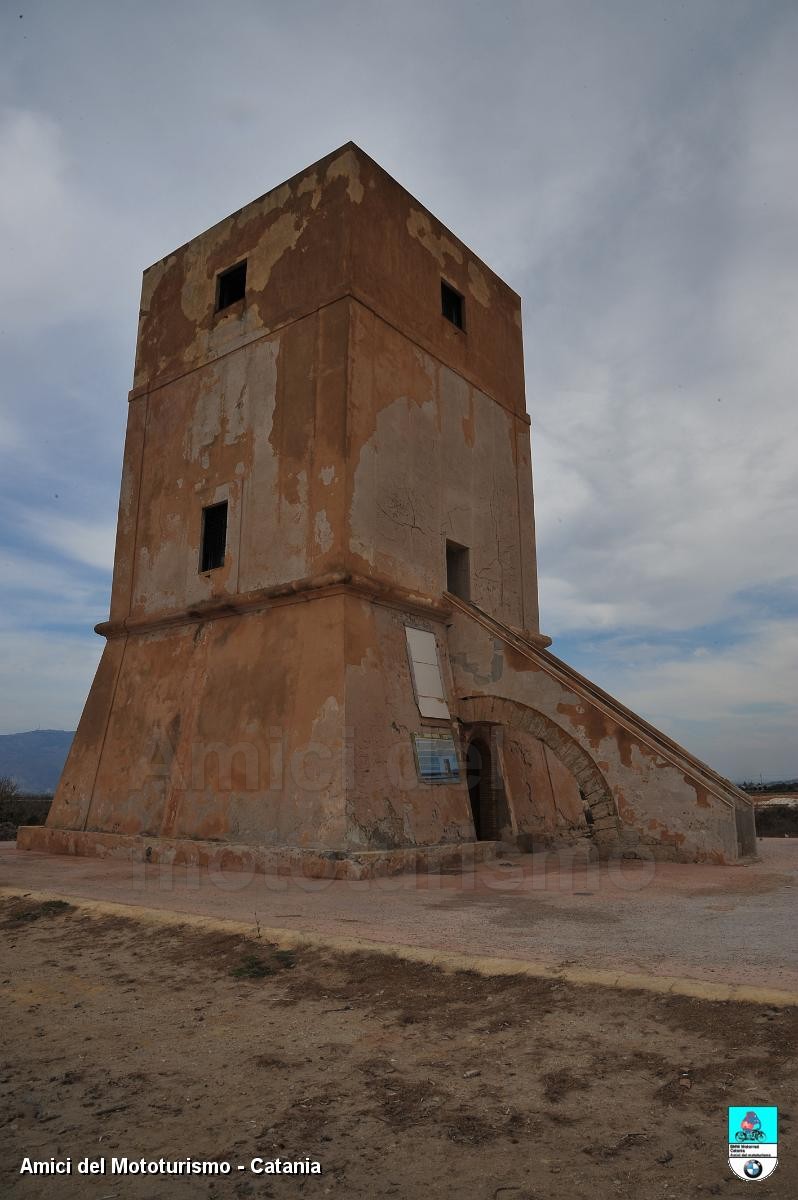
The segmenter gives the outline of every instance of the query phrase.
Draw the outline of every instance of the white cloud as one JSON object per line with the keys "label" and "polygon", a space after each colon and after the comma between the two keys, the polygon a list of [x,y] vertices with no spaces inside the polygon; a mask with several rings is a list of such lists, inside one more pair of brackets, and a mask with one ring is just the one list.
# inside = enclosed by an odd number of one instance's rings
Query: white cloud
{"label": "white cloud", "polygon": [[[141,267],[135,258],[142,241],[123,214],[116,213],[85,187],[58,122],[49,114],[25,108],[6,108],[0,111],[0,162],[9,185],[0,190],[0,240],[4,246],[3,269],[0,275],[0,326],[5,337],[35,335],[39,342],[51,324],[93,315],[107,318],[109,313],[129,310],[129,296],[135,290]],[[110,282],[122,266],[125,284],[122,289]]]}
{"label": "white cloud", "polygon": [[115,522],[108,519],[101,521],[92,521],[75,517],[29,512],[25,518],[29,532],[41,544],[78,563],[110,572],[113,566],[116,527]]}
{"label": "white cloud", "polygon": [[23,638],[15,631],[0,630],[0,731],[17,732],[38,728],[74,729],[81,713],[104,643],[94,634],[73,637],[43,632]]}
{"label": "white cloud", "polygon": [[798,515],[794,446],[798,443],[798,408],[794,397],[798,363],[798,213],[782,200],[798,186],[791,101],[795,83],[788,38],[763,33],[756,48],[738,49],[735,75],[713,78],[704,95],[691,86],[689,107],[678,98],[640,126],[648,131],[645,152],[617,153],[616,186],[570,214],[572,228],[561,233],[544,274],[548,294],[539,299],[533,278],[525,318],[530,405],[535,431],[535,469],[543,624],[551,634],[617,625],[671,631],[725,619],[735,612],[735,593],[790,573]]}
{"label": "white cloud", "polygon": [[724,773],[735,779],[792,777],[796,774],[796,732],[798,728],[798,698],[795,681],[798,676],[798,626],[794,620],[755,621],[745,639],[724,647],[703,646],[671,656],[657,654],[655,663],[641,663],[637,647],[619,648],[615,661],[608,664],[600,681],[626,703]]}
{"label": "white cloud", "polygon": [[22,432],[17,422],[13,421],[9,414],[0,411],[0,452],[4,453],[15,452],[21,445],[23,438]]}

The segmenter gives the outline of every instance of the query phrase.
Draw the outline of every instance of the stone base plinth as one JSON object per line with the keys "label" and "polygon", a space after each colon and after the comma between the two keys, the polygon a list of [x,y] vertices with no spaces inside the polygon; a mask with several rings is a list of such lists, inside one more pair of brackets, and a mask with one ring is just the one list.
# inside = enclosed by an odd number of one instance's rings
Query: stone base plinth
{"label": "stone base plinth", "polygon": [[35,826],[19,828],[17,839],[18,850],[53,854],[116,859],[172,866],[201,867],[212,872],[233,871],[297,877],[359,880],[412,872],[424,874],[453,869],[462,870],[495,857],[501,843],[487,841],[368,851],[340,851],[282,846],[274,847],[106,833]]}

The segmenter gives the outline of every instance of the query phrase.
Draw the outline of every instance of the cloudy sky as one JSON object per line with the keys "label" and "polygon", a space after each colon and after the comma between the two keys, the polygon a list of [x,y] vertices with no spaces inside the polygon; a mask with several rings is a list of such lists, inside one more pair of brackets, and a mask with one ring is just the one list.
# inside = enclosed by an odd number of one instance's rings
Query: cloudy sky
{"label": "cloudy sky", "polygon": [[0,240],[0,487],[1,493],[0,732],[76,725],[102,645],[90,628],[107,614],[114,525],[141,272],[146,265],[351,137],[378,160],[521,293],[524,303],[528,405],[532,420],[543,626],[558,653],[732,778],[798,776],[798,592],[796,471],[798,424],[798,7],[793,0],[534,0],[524,2],[187,0],[5,0],[0,10]]}

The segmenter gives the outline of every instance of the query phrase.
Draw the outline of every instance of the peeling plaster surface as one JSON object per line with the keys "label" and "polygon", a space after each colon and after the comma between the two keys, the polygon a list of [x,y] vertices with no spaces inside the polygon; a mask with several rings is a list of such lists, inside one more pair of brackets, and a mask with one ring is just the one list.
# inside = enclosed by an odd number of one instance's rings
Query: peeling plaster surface
{"label": "peeling plaster surface", "polygon": [[314,524],[315,540],[317,545],[321,551],[326,551],[330,549],[333,543],[333,532],[326,515],[326,511],[322,510],[316,514]]}
{"label": "peeling plaster surface", "polygon": [[[636,848],[659,857],[706,861],[733,861],[738,857],[733,787],[718,785],[719,795],[712,795],[688,759],[660,753],[651,747],[642,728],[638,735],[603,710],[587,690],[574,690],[506,645],[497,653],[497,639],[467,615],[457,611],[449,631],[449,647],[457,694],[485,698],[473,703],[481,720],[485,711],[510,728],[522,722],[529,709],[540,714],[559,734],[562,747],[572,739],[599,773],[612,796],[614,813],[607,813],[608,840],[629,851]],[[569,766],[567,749],[561,753]]]}
{"label": "peeling plaster surface", "polygon": [[[354,737],[353,775],[347,797],[347,814],[349,825],[362,847],[379,848],[470,840],[474,838],[465,779],[453,784],[423,784],[417,779],[411,736],[431,726],[422,720],[415,702],[406,647],[405,624],[434,631],[445,679],[448,673],[445,627],[411,613],[374,605],[354,598],[347,601],[346,644],[346,722]],[[432,726],[436,731],[453,729],[444,722]]]}
{"label": "peeling plaster surface", "polygon": [[329,182],[341,178],[347,181],[347,194],[350,201],[357,204],[362,202],[365,192],[360,177],[360,157],[352,150],[347,150],[331,162],[327,168],[326,178]]}
{"label": "peeling plaster surface", "polygon": [[[274,609],[266,621],[260,613],[128,638],[121,661],[122,639],[110,642],[75,743],[75,751],[55,801],[52,825],[70,829],[81,816],[88,830],[259,844],[340,845],[343,841],[343,602],[341,597]],[[86,795],[93,772],[98,772],[90,805]]]}
{"label": "peeling plaster surface", "polygon": [[[351,144],[243,208],[148,269],[144,274],[133,394],[159,385],[349,294],[357,297],[429,351],[435,352],[473,383],[521,415],[525,412],[519,297],[363,152]],[[440,313],[441,273],[479,310],[480,318],[469,323],[468,341]],[[247,262],[247,300],[215,313],[216,275],[245,258]]]}
{"label": "peeling plaster surface", "polygon": [[469,294],[475,298],[484,308],[489,308],[491,301],[491,293],[485,276],[478,266],[473,262],[469,262],[468,267],[469,289]]}
{"label": "peeling plaster surface", "polygon": [[[589,684],[563,680],[545,657],[520,651],[511,630],[538,631],[531,454],[525,406],[519,298],[489,268],[358,148],[349,144],[229,217],[145,271],[121,488],[109,636],[48,821],[55,830],[83,832],[110,853],[116,838],[154,837],[168,859],[195,860],[185,846],[289,847],[299,851],[397,851],[474,841],[475,833],[465,777],[433,785],[419,781],[413,751],[415,734],[485,728],[500,750],[504,794],[513,833],[542,841],[588,834],[601,844],[673,857],[732,861],[737,855],[734,809],[744,803],[682,756],[653,748],[633,714],[625,725],[606,713]],[[434,632],[452,721],[423,721],[416,704],[406,649],[406,625]],[[459,607],[447,618],[445,540],[469,548],[471,599],[495,629]],[[224,564],[211,572],[199,572],[203,507],[224,500],[229,508]],[[247,258],[246,296],[222,312],[215,311],[217,273]],[[465,297],[465,332],[444,319],[439,307],[442,276]]]}
{"label": "peeling plaster surface", "polygon": [[441,270],[445,272],[450,262],[462,264],[463,260],[463,253],[458,245],[443,233],[433,229],[430,218],[425,212],[413,209],[408,216],[406,224],[408,233],[419,241],[432,255],[440,266]]}
{"label": "peeling plaster surface", "polygon": [[519,503],[520,491],[531,486],[527,461],[515,462],[516,418],[429,355],[425,354],[368,311],[356,305],[353,317],[354,356],[349,409],[352,485],[349,509],[350,549],[365,570],[374,569],[428,595],[439,595],[445,588],[445,542],[447,538],[471,549],[472,600],[504,622],[522,628],[537,628],[536,603],[526,603],[525,584],[529,578],[523,558],[534,558],[534,545],[519,534],[526,511]]}
{"label": "peeling plaster surface", "polygon": [[[113,616],[127,616],[126,601],[132,572],[132,617],[180,610],[199,601],[252,590],[324,570],[341,555],[342,463],[338,438],[344,419],[346,312],[332,307],[160,388],[148,398],[146,437],[141,431],[140,400],[131,405],[125,464],[124,510],[119,526]],[[227,549],[224,568],[206,576],[198,574],[202,507],[226,498],[229,505]],[[137,479],[147,500],[134,528],[132,482]],[[316,363],[324,371],[323,382],[317,378]]]}
{"label": "peeling plaster surface", "polygon": [[578,782],[570,770],[544,742],[522,729],[503,731],[502,748],[506,785],[519,833],[535,838],[544,843],[560,837],[586,836],[588,832],[584,803],[580,795]]}

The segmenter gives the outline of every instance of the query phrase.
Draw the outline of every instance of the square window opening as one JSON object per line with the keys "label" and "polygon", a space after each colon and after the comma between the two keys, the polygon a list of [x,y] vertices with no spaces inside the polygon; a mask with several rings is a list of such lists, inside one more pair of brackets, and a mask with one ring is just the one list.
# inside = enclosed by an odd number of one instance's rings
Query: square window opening
{"label": "square window opening", "polygon": [[442,279],[441,284],[441,300],[443,316],[458,328],[464,331],[464,297]]}
{"label": "square window opening", "polygon": [[228,509],[228,502],[224,501],[203,508],[200,559],[200,572],[204,573],[222,567],[225,559]]}
{"label": "square window opening", "polygon": [[446,569],[447,591],[463,600],[470,601],[470,553],[468,548],[447,540],[446,545]]}
{"label": "square window opening", "polygon": [[245,295],[246,283],[247,259],[219,274],[217,278],[216,311],[220,311],[243,299]]}

